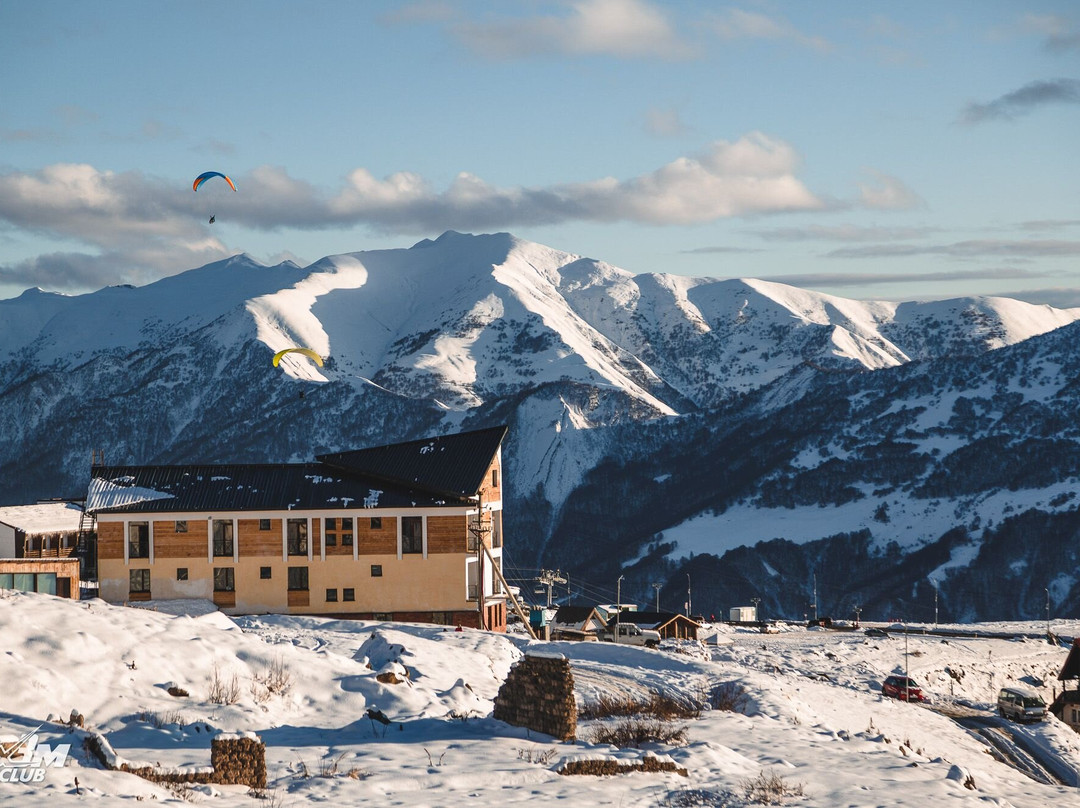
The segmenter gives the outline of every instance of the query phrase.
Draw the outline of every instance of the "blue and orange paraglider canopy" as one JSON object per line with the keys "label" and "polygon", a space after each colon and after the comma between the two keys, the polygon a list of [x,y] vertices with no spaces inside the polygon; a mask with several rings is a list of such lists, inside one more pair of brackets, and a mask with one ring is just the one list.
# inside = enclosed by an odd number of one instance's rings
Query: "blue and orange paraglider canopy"
{"label": "blue and orange paraglider canopy", "polygon": [[208,180],[214,177],[222,177],[235,193],[236,189],[234,182],[229,177],[222,173],[213,171],[209,171],[201,174],[193,181],[193,191],[197,192],[202,185]]}

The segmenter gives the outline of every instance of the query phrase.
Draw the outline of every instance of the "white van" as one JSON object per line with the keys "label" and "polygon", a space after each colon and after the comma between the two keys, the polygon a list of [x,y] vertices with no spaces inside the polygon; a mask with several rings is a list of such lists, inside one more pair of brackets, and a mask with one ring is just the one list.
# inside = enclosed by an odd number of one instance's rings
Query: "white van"
{"label": "white van", "polygon": [[1037,692],[1024,686],[1017,685],[1002,688],[999,692],[997,702],[999,712],[1002,717],[1018,721],[1042,721],[1047,711],[1045,701]]}

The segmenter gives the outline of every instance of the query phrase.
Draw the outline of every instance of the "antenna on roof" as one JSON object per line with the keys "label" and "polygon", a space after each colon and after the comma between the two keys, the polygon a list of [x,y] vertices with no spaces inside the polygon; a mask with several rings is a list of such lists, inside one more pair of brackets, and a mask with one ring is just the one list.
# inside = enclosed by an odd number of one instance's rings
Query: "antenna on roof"
{"label": "antenna on roof", "polygon": [[105,465],[104,449],[92,449],[91,464],[92,468]]}

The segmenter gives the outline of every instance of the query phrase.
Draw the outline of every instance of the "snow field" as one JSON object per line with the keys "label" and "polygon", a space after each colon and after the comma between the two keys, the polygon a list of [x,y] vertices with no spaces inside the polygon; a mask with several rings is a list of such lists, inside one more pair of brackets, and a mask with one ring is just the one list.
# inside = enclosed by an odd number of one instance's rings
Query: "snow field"
{"label": "snow field", "polygon": [[[554,801],[593,806],[667,805],[694,798],[708,805],[743,805],[742,784],[765,771],[806,792],[791,804],[825,806],[999,805],[1017,808],[1080,805],[1078,789],[1040,784],[988,755],[985,745],[951,719],[925,707],[882,698],[878,687],[884,675],[904,668],[904,638],[870,638],[860,633],[795,630],[773,636],[721,628],[730,642],[710,650],[683,643],[684,653],[591,643],[536,643],[523,637],[432,626],[271,616],[230,619],[213,611],[194,617],[19,593],[0,598],[1,674],[0,735],[23,734],[51,715],[65,718],[76,708],[90,729],[104,734],[121,758],[173,768],[208,765],[210,736],[220,732],[256,732],[267,745],[268,791],[278,805],[499,806]],[[749,695],[745,713],[705,710],[698,719],[685,719],[686,745],[619,750],[582,741],[566,744],[491,719],[492,701],[511,666],[528,649],[562,654],[572,662],[579,704],[605,694],[698,696],[716,683],[735,682]],[[1041,642],[908,636],[907,668],[937,703],[951,701],[976,712],[989,707],[992,690],[1005,682],[1043,678],[1045,693],[1066,652]],[[37,786],[0,783],[0,803],[35,807],[82,800],[99,805],[130,805],[133,798],[184,805],[171,791],[124,773],[101,770],[81,752],[81,733],[52,722],[38,731],[44,743],[72,743],[71,758]],[[609,758],[638,761],[646,752],[670,759],[690,773],[562,777],[554,771],[560,760]],[[1080,769],[1080,737],[1053,720],[1023,730],[1073,768]],[[205,806],[256,806],[245,786],[195,788],[187,795]],[[239,683],[235,704],[215,704],[207,698],[216,665],[220,681]],[[268,673],[276,664],[290,676],[288,686],[267,692]],[[409,675],[401,684],[384,684],[377,675],[394,671]],[[389,727],[366,717],[369,708],[385,714]],[[168,695],[170,683],[189,691],[185,699]],[[578,738],[588,738],[591,722],[580,722]],[[957,682],[944,669],[964,671]]]}

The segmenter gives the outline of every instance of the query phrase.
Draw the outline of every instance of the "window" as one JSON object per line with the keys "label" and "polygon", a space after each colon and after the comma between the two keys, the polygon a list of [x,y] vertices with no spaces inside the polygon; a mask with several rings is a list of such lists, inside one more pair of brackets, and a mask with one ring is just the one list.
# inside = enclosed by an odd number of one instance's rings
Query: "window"
{"label": "window", "polygon": [[287,522],[287,547],[288,555],[301,555],[306,556],[308,551],[307,519],[289,519]]}
{"label": "window", "polygon": [[402,525],[402,554],[418,554],[423,552],[423,518],[416,516],[406,516],[401,519]]}
{"label": "window", "polygon": [[150,569],[129,570],[129,591],[131,594],[142,593],[150,593]]}
{"label": "window", "polygon": [[0,573],[0,589],[14,589],[14,578],[13,573]]}
{"label": "window", "polygon": [[234,568],[228,567],[221,567],[219,568],[214,568],[214,592],[235,592]]}
{"label": "window", "polygon": [[371,577],[382,577],[382,565],[373,564],[371,567]]}
{"label": "window", "polygon": [[337,602],[337,589],[329,589],[329,587],[326,591],[326,602]]}
{"label": "window", "polygon": [[382,530],[382,521],[381,517],[370,517],[370,530]]}
{"label": "window", "polygon": [[233,534],[233,524],[232,520],[213,520],[213,555],[216,557],[232,557],[234,553]]}
{"label": "window", "polygon": [[492,474],[491,478],[492,480],[492,487],[497,489],[498,485],[498,469],[492,469]]}
{"label": "window", "polygon": [[293,591],[308,591],[308,567],[288,567],[288,590]]}
{"label": "window", "polygon": [[260,569],[260,579],[265,580],[271,579],[272,575],[272,568],[267,566],[261,566]]}
{"label": "window", "polygon": [[373,620],[380,621],[389,622],[393,620],[393,613],[373,613]]}
{"label": "window", "polygon": [[187,520],[176,520],[174,523],[174,533],[187,533],[188,529]]}
{"label": "window", "polygon": [[352,526],[353,522],[351,517],[343,517],[341,518],[328,518],[324,519],[324,530],[326,546],[337,546],[339,538],[341,546],[352,546],[353,542]]}
{"label": "window", "polygon": [[354,588],[344,588],[342,591],[342,600],[347,602],[351,602],[355,601],[355,592]]}
{"label": "window", "polygon": [[149,558],[149,522],[131,522],[128,527],[129,551],[129,558]]}
{"label": "window", "polygon": [[269,531],[271,528],[271,519],[259,519],[259,531]]}
{"label": "window", "polygon": [[176,581],[188,581],[188,568],[177,568],[176,575]]}

